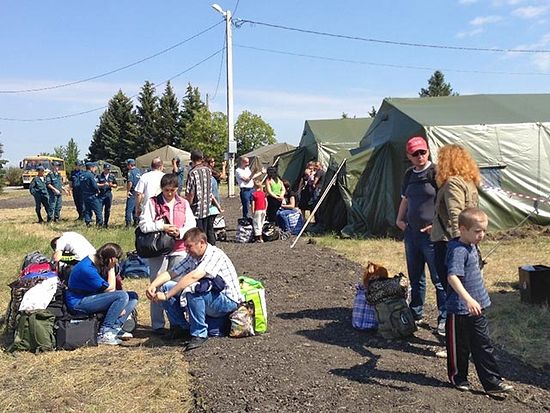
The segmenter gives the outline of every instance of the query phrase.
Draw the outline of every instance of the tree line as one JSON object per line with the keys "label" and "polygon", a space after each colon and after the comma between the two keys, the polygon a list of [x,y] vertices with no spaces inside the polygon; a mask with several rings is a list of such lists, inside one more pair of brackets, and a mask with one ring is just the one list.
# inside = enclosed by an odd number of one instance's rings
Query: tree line
{"label": "tree line", "polygon": [[[166,145],[170,145],[186,151],[200,148],[207,156],[212,156],[220,160],[227,149],[228,136],[226,115],[221,112],[211,112],[206,103],[202,99],[198,88],[188,84],[185,95],[180,103],[169,81],[159,98],[152,82],[146,81],[139,94],[135,108],[131,99],[120,90],[110,100],[107,108],[100,117],[99,124],[94,131],[87,155],[87,160],[104,160],[119,166],[124,164],[126,159],[139,156]],[[244,110],[239,116],[234,126],[234,132],[238,151],[237,155],[244,154],[261,146],[276,143],[275,133],[272,127],[258,115]]]}

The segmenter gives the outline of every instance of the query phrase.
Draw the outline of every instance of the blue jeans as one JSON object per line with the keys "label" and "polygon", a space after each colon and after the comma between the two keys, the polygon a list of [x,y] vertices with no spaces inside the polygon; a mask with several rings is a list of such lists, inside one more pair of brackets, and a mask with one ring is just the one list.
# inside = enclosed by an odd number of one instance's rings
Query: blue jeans
{"label": "blue jeans", "polygon": [[[168,300],[162,302],[162,308],[166,311],[171,327],[180,327],[187,330],[189,329],[189,324],[185,318],[183,313],[183,309],[180,304],[180,298],[181,294],[177,294]],[[159,288],[159,291],[166,293],[174,287],[177,283],[174,281],[168,281]]]}
{"label": "blue jeans", "polygon": [[103,217],[100,204],[99,198],[95,195],[91,195],[84,198],[85,209],[84,212],[84,220],[87,226],[91,223],[92,217],[92,212],[96,217],[96,225],[101,226],[103,225]]}
{"label": "blue jeans", "polygon": [[136,200],[137,194],[133,191],[132,190],[130,197],[128,197],[126,201],[125,216],[125,224],[128,226],[133,225],[131,224],[137,225],[139,219],[136,215]]}
{"label": "blue jeans", "polygon": [[101,312],[106,312],[103,322],[100,329],[101,334],[111,331],[116,334],[120,329],[137,304],[138,300],[137,294],[131,291],[127,291],[117,290],[118,291],[107,292],[84,297],[74,308],[74,310],[90,314]]}
{"label": "blue jeans", "polygon": [[[167,256],[155,257],[147,259],[150,269],[150,281],[153,282],[159,273],[170,270],[180,263],[187,256],[183,255],[175,255],[171,256]],[[151,328],[156,330],[164,328],[165,323],[164,310],[162,303],[158,302],[152,302],[151,300],[150,306]]]}
{"label": "blue jeans", "polygon": [[252,201],[252,188],[241,188],[240,191],[240,198],[242,206],[242,210],[243,218],[247,218],[249,213],[250,206]]}
{"label": "blue jeans", "polygon": [[190,334],[193,336],[206,338],[208,334],[207,316],[215,318],[224,316],[236,310],[238,304],[230,299],[224,294],[220,292],[206,292],[204,293],[187,293],[186,296],[189,316],[190,330]]}
{"label": "blue jeans", "polygon": [[428,265],[432,283],[436,290],[437,305],[439,310],[438,322],[446,319],[446,311],[445,307],[446,293],[439,276],[435,262],[434,244],[430,239],[430,234],[406,227],[404,234],[404,239],[407,267],[411,285],[411,301],[410,306],[414,319],[421,319],[423,316],[423,308],[425,300],[426,286],[426,281],[425,266]]}

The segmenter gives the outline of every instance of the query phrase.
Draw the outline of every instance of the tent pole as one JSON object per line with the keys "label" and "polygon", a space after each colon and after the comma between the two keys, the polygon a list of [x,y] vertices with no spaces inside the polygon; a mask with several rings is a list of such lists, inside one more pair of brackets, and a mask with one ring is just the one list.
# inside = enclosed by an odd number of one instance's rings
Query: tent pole
{"label": "tent pole", "polygon": [[309,217],[305,223],[303,227],[290,247],[292,249],[295,245],[315,215],[316,212],[323,201],[326,197],[330,189],[334,184],[339,174],[339,173],[346,161],[346,158],[344,158],[340,165],[335,174],[332,178],[319,200],[315,206]]}

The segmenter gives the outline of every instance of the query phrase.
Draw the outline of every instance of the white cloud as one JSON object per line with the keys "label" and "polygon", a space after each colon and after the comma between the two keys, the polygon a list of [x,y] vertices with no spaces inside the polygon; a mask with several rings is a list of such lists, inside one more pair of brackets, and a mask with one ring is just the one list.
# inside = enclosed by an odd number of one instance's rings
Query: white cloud
{"label": "white cloud", "polygon": [[456,37],[461,38],[472,37],[477,35],[483,32],[483,29],[478,27],[468,31],[459,32],[456,36]]}
{"label": "white cloud", "polygon": [[480,16],[475,18],[468,23],[473,26],[484,26],[484,25],[496,23],[502,20],[502,17],[497,15],[491,15],[489,16]]}
{"label": "white cloud", "polygon": [[512,11],[512,15],[525,19],[530,19],[540,17],[548,12],[549,8],[548,6],[538,6],[540,7],[532,6],[518,8]]}

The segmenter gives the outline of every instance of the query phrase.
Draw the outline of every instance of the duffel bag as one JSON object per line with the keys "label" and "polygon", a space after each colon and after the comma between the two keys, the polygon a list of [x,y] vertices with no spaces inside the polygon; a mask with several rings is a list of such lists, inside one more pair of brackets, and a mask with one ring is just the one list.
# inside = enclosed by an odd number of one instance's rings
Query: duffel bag
{"label": "duffel bag", "polygon": [[247,243],[252,242],[252,241],[254,237],[253,232],[253,228],[252,224],[250,224],[242,225],[240,222],[237,226],[236,232],[236,236],[235,241],[238,243]]}
{"label": "duffel bag", "polygon": [[263,227],[262,232],[262,237],[263,241],[268,242],[278,240],[280,239],[280,232],[279,227],[272,223],[266,222]]}

